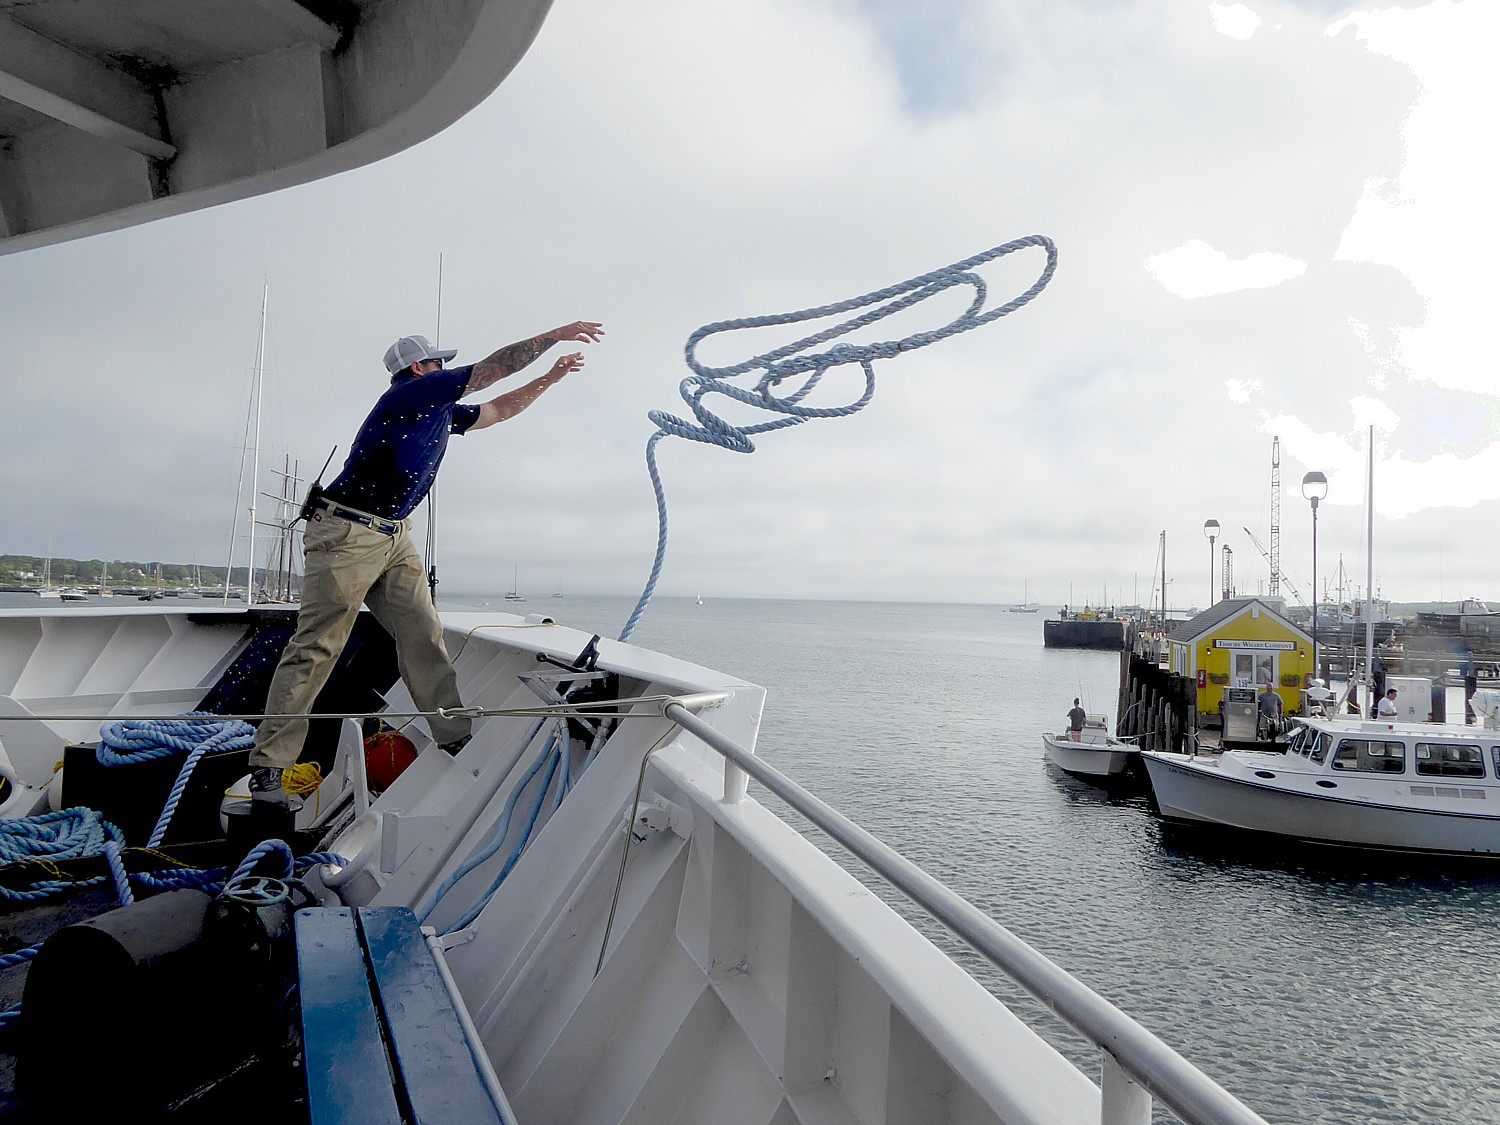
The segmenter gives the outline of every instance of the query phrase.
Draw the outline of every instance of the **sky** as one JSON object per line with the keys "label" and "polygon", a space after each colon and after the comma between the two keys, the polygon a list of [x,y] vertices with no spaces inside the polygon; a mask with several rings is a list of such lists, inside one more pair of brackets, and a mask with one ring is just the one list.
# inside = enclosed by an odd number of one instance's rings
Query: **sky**
{"label": "sky", "polygon": [[[265,289],[268,294],[260,464],[315,473],[336,446],[336,466],[385,382],[380,356],[399,334],[439,335],[461,363],[578,318],[606,324],[585,365],[513,421],[451,442],[437,491],[437,560],[444,591],[638,594],[650,572],[658,520],[644,459],[651,409],[683,415],[684,343],[701,324],[817,307],[877,290],[1033,233],[1056,241],[1057,276],[1031,304],[987,326],[875,364],[874,396],[862,411],[758,436],[753,455],[668,438],[658,451],[671,528],[660,594],[1046,604],[1150,601],[1164,531],[1170,606],[1211,601],[1208,519],[1219,520],[1239,594],[1263,593],[1270,570],[1251,538],[1271,542],[1271,446],[1279,436],[1283,584],[1312,597],[1312,513],[1299,485],[1311,469],[1330,479],[1318,516],[1318,586],[1346,573],[1345,597],[1366,586],[1366,439],[1374,427],[1374,587],[1397,602],[1497,596],[1485,529],[1500,523],[1500,405],[1485,328],[1496,302],[1495,161],[1486,142],[1500,81],[1480,53],[1500,32],[1494,4],[1193,3],[1188,0],[719,0],[557,0],[530,53],[486,102],[438,136],[382,162],[301,187],[87,239],[0,257],[0,336],[11,372],[0,413],[0,552],[222,564],[229,550]],[[855,338],[864,342],[945,325],[970,300],[956,288]],[[796,337],[790,328],[714,336],[699,351],[706,363],[729,365]],[[1041,271],[1035,248],[983,268],[992,306],[1021,293]],[[805,403],[843,407],[864,393],[863,373],[848,365],[830,370]],[[771,417],[737,406],[724,413],[741,426]]]}

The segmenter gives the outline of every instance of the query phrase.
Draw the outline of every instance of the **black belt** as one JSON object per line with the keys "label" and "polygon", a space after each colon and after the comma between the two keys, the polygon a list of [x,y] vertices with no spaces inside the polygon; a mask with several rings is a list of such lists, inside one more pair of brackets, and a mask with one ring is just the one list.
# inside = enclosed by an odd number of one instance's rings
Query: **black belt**
{"label": "black belt", "polygon": [[330,514],[365,526],[384,535],[393,536],[402,529],[401,521],[387,519],[344,506],[325,498],[320,501],[321,508]]}

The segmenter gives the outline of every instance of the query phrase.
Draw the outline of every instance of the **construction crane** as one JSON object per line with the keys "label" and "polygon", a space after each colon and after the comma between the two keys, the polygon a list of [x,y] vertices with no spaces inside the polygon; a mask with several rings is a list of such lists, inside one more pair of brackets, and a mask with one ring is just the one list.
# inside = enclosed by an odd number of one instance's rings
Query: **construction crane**
{"label": "construction crane", "polygon": [[[1279,584],[1274,581],[1276,575],[1275,564],[1272,560],[1272,556],[1270,552],[1257,538],[1249,528],[1242,528],[1252,543],[1261,554],[1272,565],[1273,589],[1278,589],[1279,597]],[[1306,607],[1306,603],[1302,596],[1291,583],[1290,579],[1283,579],[1287,589],[1300,605]]]}
{"label": "construction crane", "polygon": [[1269,595],[1273,597],[1279,596],[1281,578],[1280,557],[1280,501],[1281,493],[1279,467],[1280,459],[1279,436],[1273,436],[1271,479],[1270,536],[1270,548],[1267,558],[1270,568]]}

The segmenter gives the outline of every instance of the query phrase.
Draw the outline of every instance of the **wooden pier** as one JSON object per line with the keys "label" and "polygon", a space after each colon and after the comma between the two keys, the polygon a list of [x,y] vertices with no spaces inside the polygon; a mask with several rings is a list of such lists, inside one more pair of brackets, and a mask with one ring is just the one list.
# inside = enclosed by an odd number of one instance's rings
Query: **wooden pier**
{"label": "wooden pier", "polygon": [[1121,652],[1120,692],[1117,707],[1116,736],[1135,738],[1141,748],[1190,753],[1197,735],[1196,720],[1196,687],[1192,679],[1165,671],[1160,667],[1156,657],[1144,651],[1145,645],[1138,645]]}

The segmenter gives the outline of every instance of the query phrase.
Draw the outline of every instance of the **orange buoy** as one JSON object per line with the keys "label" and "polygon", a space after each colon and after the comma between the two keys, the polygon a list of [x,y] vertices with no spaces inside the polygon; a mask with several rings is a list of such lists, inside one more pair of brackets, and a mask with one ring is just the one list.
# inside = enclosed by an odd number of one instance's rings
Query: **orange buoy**
{"label": "orange buoy", "polygon": [[414,743],[397,731],[385,729],[363,740],[368,783],[372,789],[381,790],[387,789],[418,756]]}

